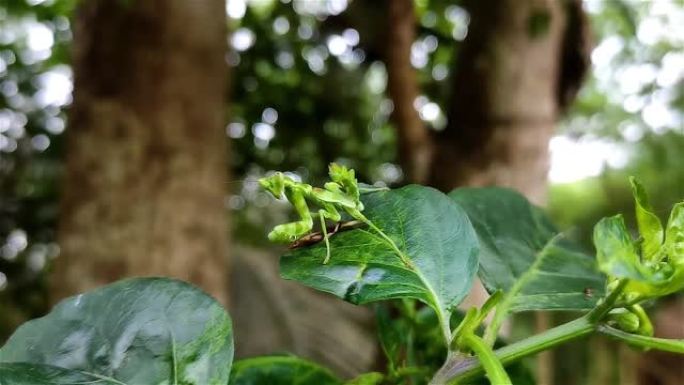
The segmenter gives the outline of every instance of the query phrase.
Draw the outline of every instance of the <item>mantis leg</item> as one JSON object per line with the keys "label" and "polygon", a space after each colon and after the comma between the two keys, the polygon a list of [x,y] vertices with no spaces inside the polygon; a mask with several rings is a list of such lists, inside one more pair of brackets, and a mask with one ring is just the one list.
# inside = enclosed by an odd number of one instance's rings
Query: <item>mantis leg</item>
{"label": "mantis leg", "polygon": [[328,203],[322,203],[323,209],[319,210],[318,215],[320,220],[321,226],[321,230],[326,246],[326,257],[323,262],[323,264],[327,264],[329,261],[331,255],[331,251],[328,233],[326,224],[325,219],[327,218],[337,222],[341,220],[341,216],[334,206]]}
{"label": "mantis leg", "polygon": [[[319,215],[321,224],[321,230],[323,234],[323,238],[325,242],[326,246],[326,256],[323,262],[323,264],[327,264],[329,261],[331,255],[329,239],[326,226],[325,217],[322,215]],[[318,213],[322,214],[322,210]]]}
{"label": "mantis leg", "polygon": [[274,228],[268,235],[268,238],[273,241],[286,243],[295,241],[299,238],[308,233],[313,227],[313,219],[304,195],[301,191],[285,191],[286,198],[291,202],[301,219],[297,221],[279,225]]}

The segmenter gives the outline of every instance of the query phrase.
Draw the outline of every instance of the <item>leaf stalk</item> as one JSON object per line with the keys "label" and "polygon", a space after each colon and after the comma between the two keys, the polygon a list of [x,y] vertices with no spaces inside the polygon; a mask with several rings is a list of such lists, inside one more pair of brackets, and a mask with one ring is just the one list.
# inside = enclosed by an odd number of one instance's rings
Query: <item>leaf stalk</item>
{"label": "leaf stalk", "polygon": [[[596,330],[596,323],[590,321],[587,315],[575,320],[548,330],[542,333],[503,347],[494,351],[494,354],[504,367],[523,358],[557,346],[562,344],[588,335]],[[440,385],[456,383],[465,383],[483,374],[485,370],[483,363],[475,357],[467,357],[451,354],[441,369],[435,375],[430,383],[432,385]]]}
{"label": "leaf stalk", "polygon": [[600,333],[624,342],[630,345],[646,349],[655,349],[663,351],[681,354],[684,354],[684,339],[669,339],[650,337],[636,334],[628,333],[618,329],[613,328],[607,325],[599,325],[597,331]]}

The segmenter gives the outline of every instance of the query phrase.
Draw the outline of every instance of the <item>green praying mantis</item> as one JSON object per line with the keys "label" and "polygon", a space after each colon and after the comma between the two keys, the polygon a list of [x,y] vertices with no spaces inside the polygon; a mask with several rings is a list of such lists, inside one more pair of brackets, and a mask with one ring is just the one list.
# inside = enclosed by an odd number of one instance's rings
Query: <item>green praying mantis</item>
{"label": "green praying mantis", "polygon": [[[355,225],[370,222],[361,212],[364,208],[360,198],[362,190],[359,186],[355,176],[355,171],[339,164],[333,163],[329,166],[330,182],[325,183],[324,188],[317,188],[305,183],[299,182],[279,172],[259,180],[260,186],[278,199],[285,197],[294,207],[299,217],[298,221],[277,225],[268,235],[268,239],[274,242],[296,244],[310,234],[313,227],[315,218],[319,219],[323,239],[326,245],[326,256],[323,263],[328,264],[331,254],[329,236],[340,230],[355,227],[338,223],[330,235],[326,224],[326,220],[338,222],[343,218],[339,211],[344,211],[357,221]],[[314,213],[311,212],[310,204],[319,207],[318,211]],[[315,236],[310,238],[317,241],[321,236]],[[372,192],[377,189],[367,189]]]}

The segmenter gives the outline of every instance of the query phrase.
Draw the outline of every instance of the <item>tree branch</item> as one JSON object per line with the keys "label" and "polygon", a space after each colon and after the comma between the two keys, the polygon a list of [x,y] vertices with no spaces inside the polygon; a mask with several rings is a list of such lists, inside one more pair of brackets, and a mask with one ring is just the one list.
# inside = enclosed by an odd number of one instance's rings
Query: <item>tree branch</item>
{"label": "tree branch", "polygon": [[399,151],[399,160],[408,180],[417,183],[426,183],[432,156],[432,144],[430,135],[414,106],[414,102],[420,93],[416,73],[410,62],[411,47],[415,39],[415,18],[413,0],[387,0],[389,19],[389,34],[390,40],[387,47],[385,60],[388,76],[388,90],[394,106],[392,118],[397,128]]}

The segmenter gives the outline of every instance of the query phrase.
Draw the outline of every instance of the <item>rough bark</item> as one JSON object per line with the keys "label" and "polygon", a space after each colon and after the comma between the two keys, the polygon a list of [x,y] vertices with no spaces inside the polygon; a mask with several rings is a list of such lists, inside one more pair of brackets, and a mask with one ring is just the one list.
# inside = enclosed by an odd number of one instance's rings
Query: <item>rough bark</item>
{"label": "rough bark", "polygon": [[553,0],[482,0],[467,2],[466,6],[471,16],[468,33],[457,61],[457,67],[453,79],[453,93],[448,114],[448,127],[439,136],[430,182],[442,190],[449,190],[460,185],[482,186],[495,184],[516,188],[538,203],[544,200],[548,168],[548,144],[558,117],[557,88],[561,65],[565,19],[561,1]]}
{"label": "rough bark", "polygon": [[388,8],[388,34],[391,38],[387,46],[386,59],[388,79],[388,91],[393,104],[392,120],[397,127],[399,154],[399,160],[403,166],[406,179],[416,183],[426,183],[428,178],[432,149],[432,145],[429,133],[414,106],[414,102],[420,94],[416,71],[410,63],[411,48],[415,38],[416,19],[413,0],[391,0],[387,2]]}
{"label": "rough bark", "polygon": [[135,275],[161,275],[177,277],[197,284],[224,302],[227,297],[227,222],[223,204],[226,175],[226,141],[222,131],[224,119],[226,87],[226,31],[224,3],[219,0],[184,1],[180,0],[91,0],[81,2],[76,16],[74,50],[75,93],[69,121],[68,144],[58,239],[62,255],[56,260],[52,292],[55,299],[124,277]]}

